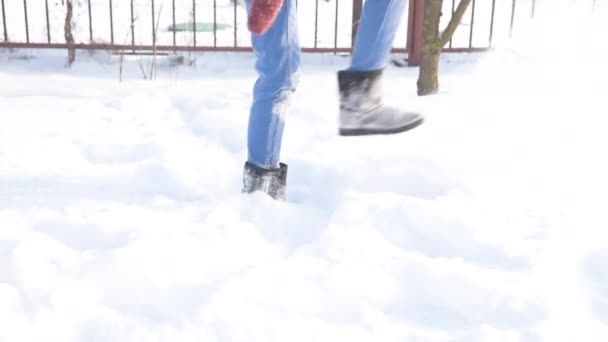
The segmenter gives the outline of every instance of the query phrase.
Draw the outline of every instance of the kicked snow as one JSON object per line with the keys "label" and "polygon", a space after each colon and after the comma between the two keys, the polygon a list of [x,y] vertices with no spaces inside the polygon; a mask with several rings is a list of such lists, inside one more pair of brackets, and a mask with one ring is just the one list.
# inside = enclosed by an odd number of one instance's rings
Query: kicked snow
{"label": "kicked snow", "polygon": [[[157,81],[143,81],[137,57],[125,59],[123,82],[118,82],[118,58],[81,52],[72,70],[66,70],[64,52],[0,51],[0,341],[357,341],[467,342],[562,341],[604,341],[608,333],[607,222],[604,202],[608,187],[604,147],[607,106],[604,100],[604,84],[608,71],[603,46],[596,45],[603,17],[581,14],[577,32],[551,32],[550,18],[530,27],[530,34],[489,54],[443,56],[440,95],[422,98],[415,96],[416,69],[389,68],[385,88],[388,101],[426,113],[427,123],[409,133],[388,137],[338,138],[335,72],[349,61],[339,56],[305,56],[300,85],[288,115],[282,156],[288,165],[288,203],[276,203],[259,194],[240,195],[242,166],[246,157],[246,125],[254,75],[251,55],[198,54],[195,66],[173,66],[160,57]],[[569,33],[581,49],[563,50],[558,41]]]}

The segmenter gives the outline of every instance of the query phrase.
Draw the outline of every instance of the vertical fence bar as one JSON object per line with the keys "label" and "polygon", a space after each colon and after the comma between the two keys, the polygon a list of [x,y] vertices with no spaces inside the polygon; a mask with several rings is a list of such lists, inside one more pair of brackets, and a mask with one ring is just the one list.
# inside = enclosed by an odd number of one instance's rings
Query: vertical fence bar
{"label": "vertical fence bar", "polygon": [[334,49],[338,50],[337,49],[338,45],[338,24],[339,18],[338,19],[339,4],[339,0],[335,0],[335,17],[334,36]]}
{"label": "vertical fence bar", "polygon": [[532,1],[531,18],[534,19],[535,15],[536,4],[536,0],[532,0]]}
{"label": "vertical fence bar", "polygon": [[8,35],[6,18],[5,11],[5,7],[4,0],[2,0],[1,4],[2,6],[2,13],[3,23],[4,41],[7,42],[8,42]]}
{"label": "vertical fence bar", "polygon": [[110,30],[111,40],[111,44],[114,44],[114,36],[113,17],[113,9],[112,0],[109,0],[110,19]]}
{"label": "vertical fence bar", "polygon": [[516,4],[516,0],[513,0],[512,3],[512,8],[510,24],[510,29],[509,34],[511,38],[513,34],[514,23],[515,17]]}
{"label": "vertical fence bar", "polygon": [[490,31],[489,36],[489,47],[492,47],[493,37],[494,28],[495,18],[495,10],[496,0],[492,0],[491,13]]}
{"label": "vertical fence bar", "polygon": [[88,12],[89,26],[89,30],[90,42],[93,42],[93,38],[92,19],[92,15],[91,4],[91,0],[88,0]]}
{"label": "vertical fence bar", "polygon": [[214,47],[217,47],[217,0],[213,0],[213,33],[214,43]]}
{"label": "vertical fence bar", "polygon": [[475,13],[475,9],[476,1],[474,0],[472,0],[471,15],[470,35],[469,38],[469,48],[472,48],[473,46],[473,41],[474,27]]}
{"label": "vertical fence bar", "polygon": [[156,18],[155,13],[155,1],[153,0],[151,2],[151,6],[152,24],[152,30],[153,46],[157,45],[156,44],[156,26],[155,22]]}
{"label": "vertical fence bar", "polygon": [[177,46],[176,45],[176,34],[177,30],[176,25],[176,11],[175,0],[172,0],[172,18],[173,32],[172,36],[173,40],[173,47]]}
{"label": "vertical fence bar", "polygon": [[237,13],[238,1],[234,1],[234,47],[238,47],[238,42],[237,38],[238,34],[237,35],[238,29]]}
{"label": "vertical fence bar", "polygon": [[315,21],[314,26],[315,24],[314,37],[314,48],[317,48],[318,44],[318,22],[319,4],[319,0],[315,0]]}
{"label": "vertical fence bar", "polygon": [[363,4],[363,0],[353,0],[353,8],[351,34],[351,47],[354,47],[355,42],[361,16],[362,8]]}
{"label": "vertical fence bar", "polygon": [[51,41],[50,26],[49,13],[48,0],[45,0],[45,11],[46,19],[47,37],[47,41],[50,45]]}
{"label": "vertical fence bar", "polygon": [[[131,43],[132,46],[135,46],[135,32],[134,27],[135,23],[134,6],[133,0],[130,0],[130,21]],[[135,52],[135,50],[132,51]]]}
{"label": "vertical fence bar", "polygon": [[28,12],[27,1],[25,0],[23,1],[24,7],[25,22],[26,36],[26,42],[28,43],[30,42],[29,35],[29,27]]}
{"label": "vertical fence bar", "polygon": [[196,49],[197,43],[196,16],[196,0],[193,0],[192,16],[193,20],[193,45]]}
{"label": "vertical fence bar", "polygon": [[[452,5],[451,10],[452,16],[454,16],[455,10],[455,0],[452,0]],[[453,37],[451,37],[449,43],[449,48],[452,48],[453,42]]]}
{"label": "vertical fence bar", "polygon": [[408,66],[414,67],[420,65],[422,52],[422,44],[423,28],[425,9],[425,0],[410,0],[408,31]]}
{"label": "vertical fence bar", "polygon": [[412,36],[413,34],[413,24],[415,20],[414,16],[415,0],[409,0],[408,3],[408,10],[407,17],[408,15],[407,25],[407,29],[406,48],[408,55],[411,54],[412,50],[413,42],[414,41]]}

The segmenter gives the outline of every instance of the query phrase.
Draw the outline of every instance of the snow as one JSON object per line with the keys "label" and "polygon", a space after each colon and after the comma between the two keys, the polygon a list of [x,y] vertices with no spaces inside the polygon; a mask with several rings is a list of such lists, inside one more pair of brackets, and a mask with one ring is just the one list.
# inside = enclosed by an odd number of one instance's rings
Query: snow
{"label": "snow", "polygon": [[[441,67],[441,94],[423,98],[415,96],[416,69],[389,68],[385,89],[388,101],[425,112],[427,123],[406,134],[386,137],[340,138],[336,133],[335,71],[349,63],[347,58],[331,55],[305,56],[300,86],[287,119],[283,155],[289,166],[289,203],[276,203],[259,194],[240,195],[247,115],[254,76],[252,56],[245,54],[197,54],[194,66],[174,66],[161,57],[156,81],[143,80],[139,65],[148,65],[150,60],[127,56],[121,83],[117,57],[82,52],[71,70],[66,70],[64,51],[0,51],[0,341],[400,341],[427,342],[604,341],[608,333],[608,243],[605,199],[608,188],[605,148],[607,142],[604,84],[608,71],[604,46],[595,44],[603,31],[603,11],[591,17],[582,10],[573,30],[551,31],[563,13],[555,9],[555,16],[530,27],[529,34],[486,54],[444,55]],[[562,38],[575,43],[564,51]]]}

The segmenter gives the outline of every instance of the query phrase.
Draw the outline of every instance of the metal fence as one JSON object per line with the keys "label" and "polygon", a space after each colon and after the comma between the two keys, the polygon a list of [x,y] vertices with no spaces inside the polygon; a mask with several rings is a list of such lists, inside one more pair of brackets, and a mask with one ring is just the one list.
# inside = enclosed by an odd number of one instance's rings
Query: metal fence
{"label": "metal fence", "polygon": [[[86,36],[80,32],[79,38],[73,47],[81,49],[152,51],[250,51],[249,36],[247,31],[245,10],[239,1],[221,4],[219,0],[157,0],[137,1],[88,0],[80,1],[82,14],[78,25],[81,30],[86,32]],[[44,1],[42,10],[38,10],[35,16],[31,14],[32,4],[25,0],[1,0],[3,38],[0,47],[9,48],[67,48],[67,44],[62,40],[64,24],[52,19],[61,13],[53,10],[48,0]],[[328,15],[321,16],[320,0],[314,0],[314,13],[306,13],[305,19],[314,19],[314,24],[305,26],[312,29],[314,39],[310,45],[302,47],[305,52],[349,52],[351,45],[339,44],[339,35],[344,33],[342,20],[350,20],[348,27],[351,31],[358,21],[358,17],[343,15],[343,4],[348,4],[347,0],[336,0],[333,6],[334,12],[331,19],[334,30],[332,37],[333,45],[320,45],[320,34],[321,20],[328,21]],[[360,13],[361,1],[355,0],[351,5],[353,14]],[[117,26],[128,27],[128,39],[122,39],[126,34]],[[226,39],[225,29],[229,27],[231,39]],[[31,32],[34,25],[38,34],[34,38]],[[298,7],[302,7],[304,1],[297,1]],[[59,8],[65,11],[62,3],[58,1]],[[146,37],[142,37],[143,30],[147,30]],[[168,23],[165,27],[161,27],[161,22]],[[200,22],[204,14],[206,21]],[[168,33],[171,39],[166,40]],[[139,31],[139,39],[135,31]],[[349,32],[349,37],[354,36]]]}
{"label": "metal fence", "polygon": [[[66,43],[64,37],[66,0],[43,1],[11,0],[0,0],[3,35],[0,48],[49,48],[64,49],[68,48],[116,51],[137,53],[183,51],[251,51],[249,34],[246,27],[246,13],[241,0],[74,0],[74,13],[71,25],[74,32],[75,44]],[[541,3],[549,7],[551,0],[473,0],[454,37],[444,49],[449,52],[479,51],[491,48],[498,35],[503,38],[512,36],[519,22],[533,20]],[[364,0],[335,0],[329,3],[319,0],[297,1],[303,52],[349,53],[354,42]],[[409,9],[395,43],[394,52],[407,53],[412,64],[416,65],[416,55],[419,54],[424,0],[409,0]],[[443,13],[453,13],[459,0],[444,0]],[[446,25],[450,15],[442,15],[442,27]],[[590,0],[594,9],[598,0]]]}

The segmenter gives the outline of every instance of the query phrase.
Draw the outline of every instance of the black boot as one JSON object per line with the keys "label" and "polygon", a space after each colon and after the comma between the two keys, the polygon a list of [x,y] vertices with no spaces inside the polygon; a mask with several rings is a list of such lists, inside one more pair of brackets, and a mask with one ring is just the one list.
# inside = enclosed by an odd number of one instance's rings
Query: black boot
{"label": "black boot", "polygon": [[338,78],[340,97],[340,108],[339,131],[340,135],[349,136],[380,134],[391,134],[403,132],[419,126],[424,120],[421,115],[417,113],[404,111],[383,105],[381,82],[383,70],[365,71],[357,71],[343,70],[338,73]]}
{"label": "black boot", "polygon": [[246,162],[244,167],[243,180],[243,187],[242,191],[245,193],[252,193],[256,191],[261,191],[267,194],[275,200],[286,201],[286,181],[288,165],[281,163],[279,168],[275,169],[266,169],[256,166],[249,162]]}

